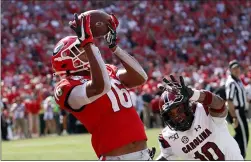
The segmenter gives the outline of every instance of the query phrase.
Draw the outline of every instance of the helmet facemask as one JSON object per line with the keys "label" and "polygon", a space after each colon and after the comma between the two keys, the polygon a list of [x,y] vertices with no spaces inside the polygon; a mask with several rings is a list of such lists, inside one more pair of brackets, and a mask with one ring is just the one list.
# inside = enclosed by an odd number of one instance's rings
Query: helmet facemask
{"label": "helmet facemask", "polygon": [[160,114],[164,122],[170,129],[178,131],[185,131],[189,129],[190,129],[191,126],[193,121],[194,115],[191,102],[188,100],[184,100],[184,96],[180,93],[180,91],[174,88],[173,89],[169,89],[163,93],[161,97],[160,110]]}
{"label": "helmet facemask", "polygon": [[67,73],[74,73],[85,70],[89,71],[89,61],[85,62],[80,59],[79,56],[85,53],[85,50],[83,49],[81,50],[79,49],[80,43],[78,39],[74,42],[65,49],[58,53],[59,56],[58,56],[53,60],[56,61],[62,62],[59,64],[62,64],[61,67],[64,68],[64,66],[67,66],[65,70],[59,71],[57,71],[53,74],[60,75],[64,75]]}
{"label": "helmet facemask", "polygon": [[[185,131],[189,129],[190,129],[191,126],[194,118],[194,114],[190,105],[189,101],[185,102],[187,103],[182,103],[178,105],[172,105],[174,106],[167,108],[169,107],[164,108],[162,112],[161,110],[161,116],[164,122],[171,130],[180,131]],[[171,112],[176,111],[175,115]],[[162,106],[166,106],[165,104]],[[177,110],[174,110],[175,109]]]}

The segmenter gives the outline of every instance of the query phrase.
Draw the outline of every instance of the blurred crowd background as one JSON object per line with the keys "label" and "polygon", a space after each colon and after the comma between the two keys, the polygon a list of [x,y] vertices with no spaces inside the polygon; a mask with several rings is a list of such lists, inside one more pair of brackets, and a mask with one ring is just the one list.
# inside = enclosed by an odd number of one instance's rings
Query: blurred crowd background
{"label": "blurred crowd background", "polygon": [[[251,1],[245,0],[201,1],[197,0],[179,1],[160,0],[156,1],[131,1],[127,0],[119,1],[108,0],[92,1],[83,0],[75,1],[37,1],[23,0],[9,1],[1,1],[1,128],[7,130],[6,139],[30,138],[50,134],[66,134],[86,132],[83,126],[71,115],[66,112],[62,112],[52,97],[54,85],[57,80],[53,75],[50,59],[54,46],[60,39],[73,33],[67,23],[73,19],[73,14],[93,9],[100,9],[116,15],[120,23],[118,29],[119,45],[137,58],[148,74],[149,78],[146,84],[131,91],[132,100],[139,114],[144,122],[146,128],[159,127],[163,126],[158,113],[158,97],[160,93],[156,86],[164,76],[171,74],[185,76],[186,83],[198,89],[206,89],[213,92],[220,88],[224,87],[225,81],[228,75],[228,62],[236,58],[240,62],[242,69],[241,80],[248,89],[251,85]],[[103,40],[99,38],[96,43],[100,50],[104,59],[108,63],[120,66],[119,62],[112,54]]]}

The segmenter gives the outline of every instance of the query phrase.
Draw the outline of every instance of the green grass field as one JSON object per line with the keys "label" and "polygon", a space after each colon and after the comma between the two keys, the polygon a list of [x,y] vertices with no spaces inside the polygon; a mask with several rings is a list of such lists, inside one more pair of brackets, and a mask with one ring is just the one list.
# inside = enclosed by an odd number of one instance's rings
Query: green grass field
{"label": "green grass field", "polygon": [[[38,138],[23,140],[10,141],[6,142],[2,142],[2,154],[1,159],[4,160],[98,160],[92,148],[90,140],[90,134],[82,134],[80,135],[54,136]],[[149,139],[148,142],[149,147],[155,146],[157,150],[155,158],[159,155],[159,147],[157,139],[160,129],[148,129],[147,134]],[[251,160],[251,145],[249,141],[249,145],[246,160]],[[233,130],[232,127],[229,127],[231,133],[233,134]],[[111,141],[112,143],[112,138]]]}

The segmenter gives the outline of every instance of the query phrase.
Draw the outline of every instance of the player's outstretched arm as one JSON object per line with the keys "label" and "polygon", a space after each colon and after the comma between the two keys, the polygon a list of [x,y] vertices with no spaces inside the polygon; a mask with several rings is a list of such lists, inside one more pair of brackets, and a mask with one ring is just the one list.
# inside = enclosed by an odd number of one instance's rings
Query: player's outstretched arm
{"label": "player's outstretched arm", "polygon": [[118,70],[117,76],[118,76],[120,80],[126,87],[130,88],[138,86],[144,84],[147,79],[148,79],[147,75],[144,70],[135,58],[119,47],[116,42],[117,41],[116,28],[118,26],[118,22],[117,18],[113,15],[111,15],[111,21],[112,27],[109,32],[105,37],[105,39],[109,47],[112,51],[121,61],[124,67],[124,68]]}
{"label": "player's outstretched arm", "polygon": [[117,74],[120,80],[126,87],[131,88],[144,84],[147,81],[148,77],[145,71],[144,70],[135,58],[119,47],[117,45],[116,51],[115,49],[114,54],[120,59],[122,64],[123,64],[124,68],[120,69],[119,69]]}
{"label": "player's outstretched arm", "polygon": [[111,85],[108,73],[104,62],[102,58],[99,50],[96,46],[92,44],[88,44],[87,46],[86,44],[85,51],[86,51],[90,66],[91,78],[92,79],[88,81],[86,87],[86,93],[88,98],[90,98],[97,95],[106,93],[111,89]]}
{"label": "player's outstretched arm", "polygon": [[227,114],[227,110],[225,106],[225,101],[219,96],[215,94],[205,90],[201,91],[199,91],[195,93],[199,93],[199,97],[198,102],[203,103],[201,104],[205,105],[209,107],[209,112],[211,116],[216,117],[225,117]]}
{"label": "player's outstretched arm", "polygon": [[101,96],[106,93],[111,89],[111,85],[108,73],[104,62],[102,58],[99,50],[93,43],[93,38],[92,33],[90,27],[90,15],[83,16],[79,21],[78,16],[79,15],[75,14],[75,22],[70,22],[70,24],[71,28],[75,31],[79,39],[80,43],[80,49],[84,49],[87,56],[89,62],[90,68],[91,79],[83,84],[74,88],[71,93],[68,101],[70,105],[76,105],[73,107],[78,107],[92,102]]}

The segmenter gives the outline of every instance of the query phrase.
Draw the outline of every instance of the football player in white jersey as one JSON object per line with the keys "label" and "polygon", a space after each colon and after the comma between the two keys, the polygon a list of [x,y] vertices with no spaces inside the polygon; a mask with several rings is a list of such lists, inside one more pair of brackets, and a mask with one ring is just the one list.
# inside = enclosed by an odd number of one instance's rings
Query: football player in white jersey
{"label": "football player in white jersey", "polygon": [[218,96],[208,91],[192,89],[185,85],[182,75],[179,83],[171,74],[170,76],[171,80],[163,79],[164,84],[158,87],[163,91],[160,102],[161,116],[167,127],[163,129],[159,137],[161,152],[156,160],[178,160],[176,159],[192,160],[243,160],[238,144],[230,134],[225,119],[227,114],[227,110],[225,107],[225,101]]}

